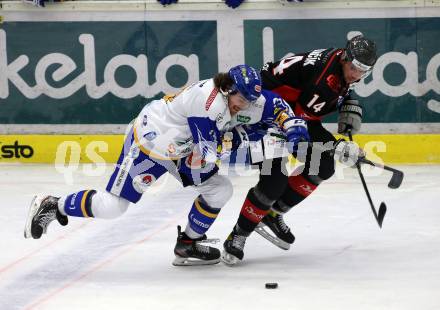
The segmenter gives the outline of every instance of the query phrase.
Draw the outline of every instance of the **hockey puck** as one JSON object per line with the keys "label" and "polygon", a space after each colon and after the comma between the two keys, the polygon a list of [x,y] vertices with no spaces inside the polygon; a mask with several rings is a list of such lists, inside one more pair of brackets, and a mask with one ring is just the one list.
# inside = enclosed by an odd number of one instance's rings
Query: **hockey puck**
{"label": "hockey puck", "polygon": [[266,289],[274,289],[278,288],[278,283],[266,283],[265,286]]}

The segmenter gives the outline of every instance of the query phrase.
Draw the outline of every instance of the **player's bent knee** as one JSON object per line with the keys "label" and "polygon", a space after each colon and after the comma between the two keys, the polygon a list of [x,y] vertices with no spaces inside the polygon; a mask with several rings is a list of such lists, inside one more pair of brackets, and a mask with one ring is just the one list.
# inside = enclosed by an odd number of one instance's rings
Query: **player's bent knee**
{"label": "player's bent knee", "polygon": [[275,201],[279,199],[283,193],[286,187],[287,183],[287,178],[288,177],[284,178],[282,183],[275,179],[273,181],[271,185],[269,182],[260,180],[254,188],[256,190],[267,198],[267,199]]}
{"label": "player's bent knee", "polygon": [[261,187],[260,184],[258,184],[250,190],[251,194],[254,198],[254,199],[260,203],[260,209],[263,205],[266,207],[270,208],[273,204],[279,197],[278,194],[274,195],[271,194],[271,191],[267,191],[266,188]]}
{"label": "player's bent knee", "polygon": [[223,200],[226,201],[227,201],[232,197],[233,193],[233,187],[231,181],[227,178],[223,176],[219,176],[223,181],[220,186],[219,189],[220,193],[221,192]]}
{"label": "player's bent knee", "polygon": [[92,207],[93,213],[95,218],[109,219],[113,219],[119,217],[127,211],[130,202],[125,199],[112,194],[107,192],[97,192],[92,199]]}
{"label": "player's bent knee", "polygon": [[216,174],[210,178],[197,187],[197,189],[202,196],[205,201],[210,207],[215,208],[222,208],[232,196],[233,192],[232,184],[230,180],[224,176]]}
{"label": "player's bent knee", "polygon": [[326,167],[324,167],[320,170],[318,175],[320,179],[325,180],[329,179],[333,176],[335,172],[334,165]]}

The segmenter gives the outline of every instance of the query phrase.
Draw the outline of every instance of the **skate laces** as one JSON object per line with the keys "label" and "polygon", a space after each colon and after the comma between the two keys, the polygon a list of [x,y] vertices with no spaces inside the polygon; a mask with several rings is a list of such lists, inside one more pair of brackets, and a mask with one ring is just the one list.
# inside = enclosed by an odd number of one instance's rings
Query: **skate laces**
{"label": "skate laces", "polygon": [[246,236],[242,236],[242,235],[235,234],[232,239],[232,246],[241,250],[243,249],[245,244],[246,238]]}
{"label": "skate laces", "polygon": [[200,243],[196,242],[195,245],[196,250],[199,252],[207,254],[210,253],[210,247],[205,245],[201,245]]}
{"label": "skate laces", "polygon": [[54,209],[56,210],[50,210],[44,213],[38,220],[38,224],[43,228],[47,227],[51,221],[52,221],[56,219],[56,211],[58,210]]}
{"label": "skate laces", "polygon": [[209,253],[210,251],[210,246],[204,245],[205,244],[215,244],[221,241],[217,238],[212,238],[210,239],[205,239],[197,241],[195,241],[195,246],[198,251],[205,253]]}
{"label": "skate laces", "polygon": [[284,221],[283,218],[283,216],[279,214],[277,214],[276,219],[277,217],[277,221],[280,227],[284,232],[288,232],[290,229]]}
{"label": "skate laces", "polygon": [[199,243],[202,243],[215,244],[220,242],[220,239],[218,238],[209,238],[211,239],[206,239],[198,241],[195,242]]}

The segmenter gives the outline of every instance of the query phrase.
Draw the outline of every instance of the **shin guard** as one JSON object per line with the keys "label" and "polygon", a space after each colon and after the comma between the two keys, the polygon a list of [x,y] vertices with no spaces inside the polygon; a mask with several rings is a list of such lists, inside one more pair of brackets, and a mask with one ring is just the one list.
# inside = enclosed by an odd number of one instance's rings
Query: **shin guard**
{"label": "shin guard", "polygon": [[200,195],[195,200],[188,216],[189,226],[196,234],[203,235],[207,231],[215,220],[219,213],[221,209],[215,209],[210,207],[204,200]]}
{"label": "shin guard", "polygon": [[79,192],[68,195],[64,202],[64,211],[67,215],[71,216],[80,217],[94,217],[91,208],[91,204],[92,196],[97,192],[94,190],[84,190]]}

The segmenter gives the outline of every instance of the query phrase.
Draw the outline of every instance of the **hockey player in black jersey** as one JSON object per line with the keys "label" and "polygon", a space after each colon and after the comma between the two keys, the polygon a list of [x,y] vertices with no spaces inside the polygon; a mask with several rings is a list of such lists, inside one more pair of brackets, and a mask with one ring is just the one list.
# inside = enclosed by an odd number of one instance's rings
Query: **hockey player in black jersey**
{"label": "hockey player in black jersey", "polygon": [[[362,108],[358,101],[351,98],[349,94],[352,84],[366,77],[371,71],[377,59],[375,43],[360,35],[349,40],[345,48],[337,48],[319,49],[304,53],[290,55],[276,62],[265,64],[261,71],[263,87],[278,94],[289,103],[297,116],[306,120],[311,141],[324,143],[343,144],[355,149],[351,154],[362,154],[361,150],[354,144],[344,141],[336,141],[335,137],[322,126],[321,119],[331,113],[338,112],[338,133],[347,135],[349,129],[354,134],[361,128]],[[258,183],[250,189],[244,202],[237,222],[224,244],[223,261],[228,264],[234,264],[243,258],[243,251],[246,239],[254,229],[264,237],[286,251],[296,239],[283,219],[283,215],[314,192],[319,185],[334,174],[334,158],[326,152],[321,154],[319,165],[313,164],[310,147],[308,147],[304,165],[289,176],[285,168],[287,158],[267,159],[260,164],[260,174]],[[264,173],[262,167],[272,167],[270,173]],[[270,229],[275,236],[267,232],[265,226]]]}

